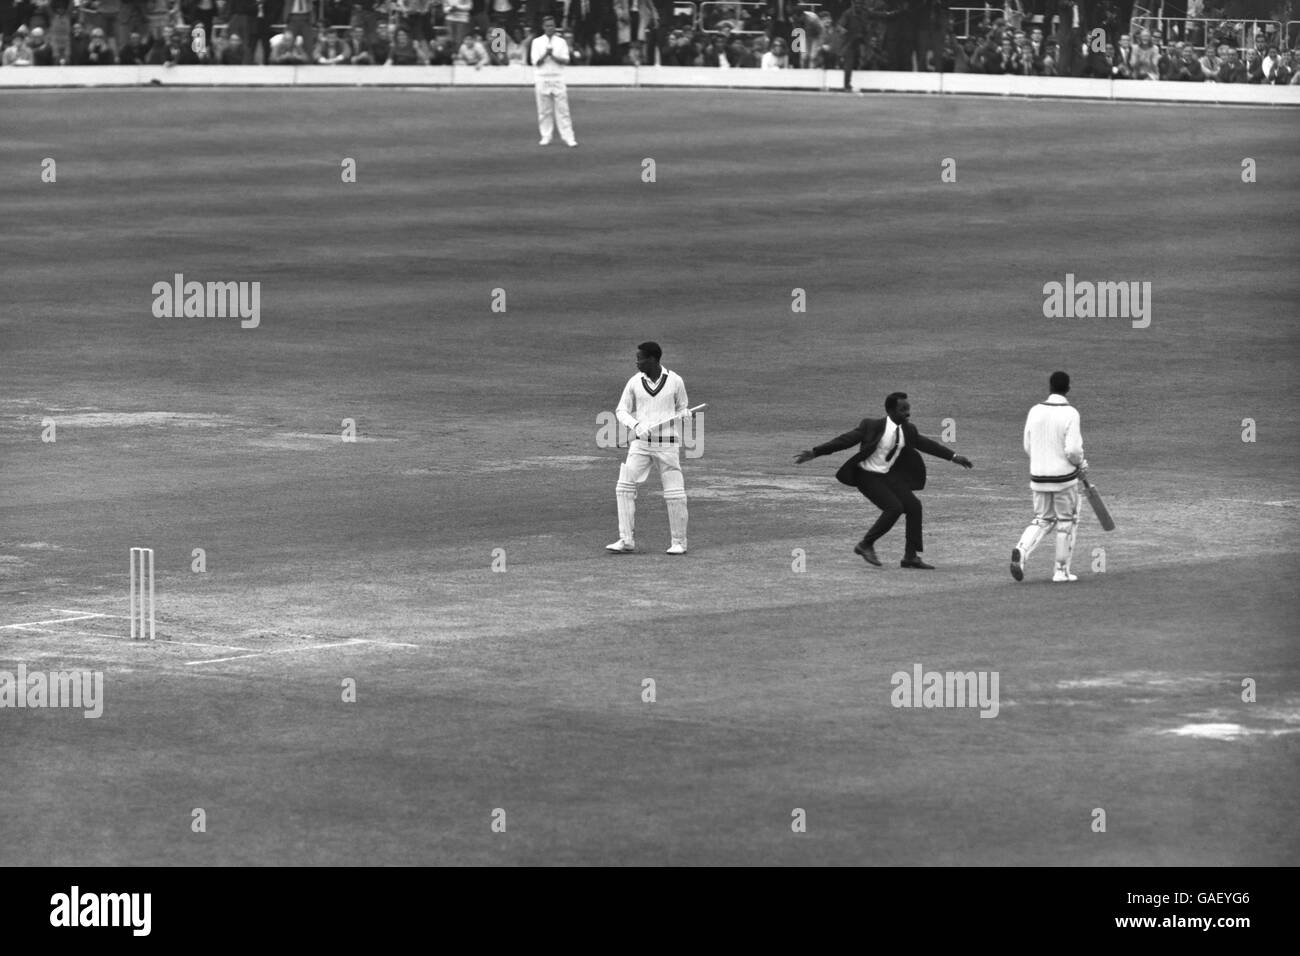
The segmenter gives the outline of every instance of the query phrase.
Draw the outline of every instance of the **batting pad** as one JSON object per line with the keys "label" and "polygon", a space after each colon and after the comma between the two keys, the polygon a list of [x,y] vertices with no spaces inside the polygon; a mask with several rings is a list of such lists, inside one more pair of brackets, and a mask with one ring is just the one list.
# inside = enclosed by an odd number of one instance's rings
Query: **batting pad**
{"label": "batting pad", "polygon": [[624,472],[621,468],[620,479],[616,485],[616,499],[620,538],[625,541],[630,542],[634,540],[634,523],[635,513],[636,483],[622,479]]}
{"label": "batting pad", "polygon": [[663,494],[668,514],[672,542],[685,546],[687,541],[688,508],[685,490],[665,490]]}

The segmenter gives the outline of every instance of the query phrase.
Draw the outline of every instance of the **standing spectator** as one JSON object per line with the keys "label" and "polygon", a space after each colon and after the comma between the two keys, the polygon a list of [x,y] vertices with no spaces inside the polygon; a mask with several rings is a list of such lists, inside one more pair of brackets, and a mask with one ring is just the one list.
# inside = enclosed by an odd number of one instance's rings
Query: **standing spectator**
{"label": "standing spectator", "polygon": [[254,12],[252,30],[249,39],[249,63],[254,62],[255,55],[263,65],[271,62],[271,52],[272,26],[282,14],[283,5],[281,0],[255,0],[256,7]]}
{"label": "standing spectator", "polygon": [[[246,46],[240,44],[240,53],[244,58],[244,62],[252,62],[253,48],[255,44],[254,24],[257,18],[258,8],[258,0],[230,0],[230,17],[228,23],[228,33],[231,39],[236,35],[249,38],[251,42]],[[221,63],[226,64],[225,52],[223,50]]]}
{"label": "standing spectator", "polygon": [[148,46],[142,40],[140,32],[132,32],[129,36],[127,43],[119,51],[118,61],[120,65],[140,65],[146,62],[148,54]]}
{"label": "standing spectator", "polygon": [[312,4],[311,0],[286,0],[285,12],[287,28],[286,32],[292,31],[296,41],[302,41],[295,47],[305,59],[308,51],[313,48],[313,25]]}
{"label": "standing spectator", "polygon": [[382,65],[387,63],[391,50],[394,38],[391,24],[376,26],[376,35],[370,42],[370,52],[376,65]]}
{"label": "standing spectator", "polygon": [[543,34],[532,41],[529,57],[534,67],[535,89],[540,136],[539,145],[549,146],[557,126],[563,142],[570,147],[577,147],[577,143],[572,126],[566,88],[563,77],[563,70],[569,59],[569,51],[563,38],[556,36],[556,25],[554,17],[548,16],[542,20]]}
{"label": "standing spectator", "polygon": [[227,37],[225,45],[216,61],[220,65],[244,65],[247,61],[247,49],[243,42],[242,37],[239,33],[231,32]]}
{"label": "standing spectator", "polygon": [[98,22],[92,25],[92,37],[94,27],[102,30],[105,37],[111,39],[114,48],[120,43],[119,36],[125,25],[123,15],[122,0],[98,0]]}
{"label": "standing spectator", "polygon": [[49,37],[57,63],[68,63],[71,31],[72,0],[50,0],[48,7],[49,17]]}
{"label": "standing spectator", "polygon": [[69,52],[67,62],[74,66],[83,66],[88,64],[88,51],[90,39],[81,21],[73,21],[69,45]]}
{"label": "standing spectator", "polygon": [[322,9],[324,24],[338,35],[334,28],[344,28],[349,26],[351,21],[351,0],[324,0]]}
{"label": "standing spectator", "polygon": [[[351,0],[351,10],[350,27],[361,28],[365,39],[368,44],[374,41],[377,35],[378,16],[376,10],[376,0]],[[355,58],[357,46],[354,42],[351,47]]]}
{"label": "standing spectator", "polygon": [[786,52],[785,41],[778,36],[772,42],[771,49],[762,55],[759,68],[768,70],[789,68],[789,58]]}
{"label": "standing spectator", "polygon": [[1144,80],[1157,80],[1159,76],[1159,67],[1160,53],[1159,48],[1155,46],[1151,33],[1144,29],[1139,35],[1138,46],[1133,53],[1133,79]]}
{"label": "standing spectator", "polygon": [[473,0],[444,0],[443,5],[446,23],[453,43],[459,47],[468,32],[470,16],[473,6]]}
{"label": "standing spectator", "polygon": [[122,47],[129,41],[129,36],[132,32],[141,33],[146,33],[148,29],[145,0],[123,0],[118,37],[117,36],[119,61]]}

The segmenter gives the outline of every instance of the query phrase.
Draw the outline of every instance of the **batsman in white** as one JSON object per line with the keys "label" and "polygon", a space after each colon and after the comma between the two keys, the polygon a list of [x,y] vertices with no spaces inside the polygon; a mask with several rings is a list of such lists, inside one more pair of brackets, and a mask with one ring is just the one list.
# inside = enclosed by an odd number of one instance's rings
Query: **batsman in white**
{"label": "batsman in white", "polygon": [[681,444],[678,416],[690,409],[682,377],[661,366],[662,349],[655,341],[638,344],[635,362],[639,373],[627,382],[616,410],[616,418],[634,435],[615,487],[620,539],[606,547],[608,551],[617,553],[634,552],[634,526],[637,486],[647,479],[652,461],[657,463],[669,519],[671,544],[666,553],[674,556],[687,553],[687,501],[679,459]]}
{"label": "batsman in white", "polygon": [[1052,373],[1049,380],[1050,394],[1046,401],[1035,405],[1029,412],[1023,436],[1024,449],[1030,459],[1030,485],[1033,496],[1035,519],[1024,531],[1012,553],[1010,571],[1016,581],[1023,581],[1025,565],[1029,556],[1052,529],[1056,530],[1054,582],[1075,582],[1078,578],[1069,571],[1079,519],[1080,497],[1078,487],[1078,475],[1088,467],[1083,452],[1079,413],[1066,398],[1070,388],[1070,376],[1061,370]]}
{"label": "batsman in white", "polygon": [[577,146],[571,120],[566,86],[563,77],[563,67],[571,61],[569,47],[563,37],[556,35],[556,24],[553,17],[547,16],[542,19],[543,34],[531,41],[530,58],[534,68],[535,88],[540,136],[539,146],[547,146],[551,141],[557,125],[562,140],[569,148]]}

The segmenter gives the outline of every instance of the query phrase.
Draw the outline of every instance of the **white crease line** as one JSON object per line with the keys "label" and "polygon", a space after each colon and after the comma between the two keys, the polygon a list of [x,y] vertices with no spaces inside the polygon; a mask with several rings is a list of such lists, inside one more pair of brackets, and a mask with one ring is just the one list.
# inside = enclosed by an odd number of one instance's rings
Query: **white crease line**
{"label": "white crease line", "polygon": [[61,632],[46,628],[29,625],[11,625],[8,627],[24,630],[29,630],[52,634],[56,634]]}
{"label": "white crease line", "polygon": [[17,624],[4,625],[0,625],[0,629],[11,628],[23,628],[35,625],[63,623],[92,618],[106,616],[101,614],[89,613],[83,613],[79,617],[44,620],[32,622],[25,622]]}
{"label": "white crease line", "polygon": [[417,649],[423,646],[417,644],[397,642],[387,642],[363,639],[359,639],[364,643],[375,644],[381,646],[411,648]]}
{"label": "white crease line", "polygon": [[220,644],[216,643],[190,642],[159,639],[153,639],[150,643],[161,643],[188,646],[220,648],[244,651],[252,651],[253,649],[241,646]]}
{"label": "white crease line", "polygon": [[75,609],[67,609],[50,607],[49,610],[65,613],[83,615],[93,615],[93,616],[128,619],[128,616],[107,614],[105,613],[87,612],[83,610]]}
{"label": "white crease line", "polygon": [[350,639],[342,642],[323,644],[258,652],[215,659],[185,662],[186,666],[225,662],[273,654],[277,654],[352,646],[370,643],[375,643],[361,639]]}

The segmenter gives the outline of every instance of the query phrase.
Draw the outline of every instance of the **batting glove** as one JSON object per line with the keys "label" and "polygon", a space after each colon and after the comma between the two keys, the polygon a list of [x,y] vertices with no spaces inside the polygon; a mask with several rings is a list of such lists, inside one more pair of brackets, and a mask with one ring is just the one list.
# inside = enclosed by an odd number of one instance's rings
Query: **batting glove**
{"label": "batting glove", "polygon": [[646,439],[650,433],[650,428],[644,424],[638,423],[634,430],[635,437],[642,440]]}

